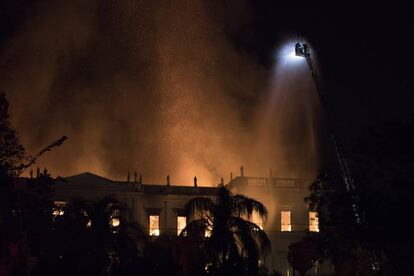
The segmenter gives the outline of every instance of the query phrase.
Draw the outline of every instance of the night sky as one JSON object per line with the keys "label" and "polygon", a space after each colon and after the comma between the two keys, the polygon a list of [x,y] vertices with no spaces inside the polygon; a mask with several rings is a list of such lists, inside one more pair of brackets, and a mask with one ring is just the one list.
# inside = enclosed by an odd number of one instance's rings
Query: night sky
{"label": "night sky", "polygon": [[[352,113],[358,114],[355,118],[358,122],[362,116],[374,119],[382,117],[386,119],[391,117],[407,115],[412,110],[412,79],[412,56],[409,49],[411,44],[412,21],[409,7],[400,3],[391,1],[387,4],[359,2],[355,4],[344,3],[316,4],[312,1],[299,5],[281,5],[275,1],[251,1],[255,14],[254,32],[257,36],[250,48],[260,56],[262,62],[268,62],[273,47],[284,33],[301,33],[307,38],[318,53],[318,60],[322,77],[327,90],[340,117],[352,119]],[[349,112],[350,107],[353,112]]]}
{"label": "night sky", "polygon": [[[318,57],[317,61],[325,90],[344,140],[357,135],[361,126],[380,120],[409,117],[413,109],[411,26],[409,8],[396,3],[382,4],[315,4],[313,0],[303,3],[281,4],[276,1],[139,1],[66,1],[20,1],[0,1],[0,88],[10,100],[13,123],[28,151],[33,152],[62,135],[70,136],[65,147],[49,154],[39,165],[48,166],[54,174],[64,175],[91,170],[109,177],[123,178],[127,171],[137,170],[156,183],[163,175],[172,174],[172,181],[190,182],[194,174],[203,176],[212,183],[230,171],[238,171],[238,165],[246,164],[253,154],[247,150],[256,138],[253,133],[257,115],[251,106],[259,106],[275,66],[275,52],[286,40],[302,35],[311,45]],[[291,175],[283,167],[276,173],[299,177],[298,173]],[[275,160],[292,164],[298,160]],[[304,173],[308,176],[307,166],[302,164]]]}

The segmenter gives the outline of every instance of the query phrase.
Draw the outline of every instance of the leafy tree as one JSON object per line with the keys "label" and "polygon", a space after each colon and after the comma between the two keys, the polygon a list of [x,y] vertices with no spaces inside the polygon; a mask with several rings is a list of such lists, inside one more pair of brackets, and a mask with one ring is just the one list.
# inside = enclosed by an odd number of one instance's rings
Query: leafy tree
{"label": "leafy tree", "polygon": [[4,227],[6,227],[5,223],[10,222],[16,215],[16,213],[12,211],[17,209],[15,205],[16,201],[15,194],[13,193],[15,186],[14,178],[16,175],[18,166],[24,161],[25,153],[23,146],[19,142],[16,131],[12,128],[8,111],[9,104],[4,93],[0,93],[0,223]]}
{"label": "leafy tree", "polygon": [[25,153],[24,147],[20,143],[16,132],[11,125],[8,110],[9,104],[4,93],[0,93],[0,263],[4,262],[18,274],[25,275],[28,269],[27,264],[27,258],[31,256],[37,256],[41,248],[45,243],[52,228],[52,220],[51,216],[52,206],[51,198],[53,191],[54,179],[52,179],[46,170],[42,173],[38,172],[38,177],[34,178],[24,178],[20,176],[25,170],[35,163],[36,159],[44,153],[61,144],[67,138],[64,137],[42,150],[33,158],[29,158]]}
{"label": "leafy tree", "polygon": [[299,272],[301,276],[305,276],[307,271],[313,267],[317,258],[316,245],[311,238],[306,237],[298,241],[293,243],[289,245],[288,259],[293,268]]}
{"label": "leafy tree", "polygon": [[19,164],[24,161],[25,153],[23,146],[19,142],[16,131],[12,128],[8,111],[9,104],[4,93],[0,93],[0,265],[3,270],[10,270],[13,265],[17,261],[16,257],[18,252],[17,244],[18,238],[18,227],[19,225],[17,208],[16,204],[17,200],[17,194],[15,193],[16,183],[15,178]]}
{"label": "leafy tree", "polygon": [[[177,237],[166,235],[162,235],[158,237],[154,237],[145,245],[143,257],[145,261],[145,265],[143,268],[146,274],[144,275],[152,275],[169,276],[182,275],[182,273],[179,274],[180,270],[180,267],[175,256],[174,251],[178,249],[175,247],[183,244],[177,243]],[[195,261],[192,257],[189,261]]]}
{"label": "leafy tree", "polygon": [[180,236],[178,237],[174,237],[172,244],[172,253],[176,263],[179,268],[179,275],[184,276],[191,276],[204,275],[206,274],[205,267],[205,260],[201,246],[202,244],[202,239],[195,237],[187,237]]}
{"label": "leafy tree", "polygon": [[111,197],[107,197],[97,202],[78,200],[69,201],[63,209],[63,215],[57,215],[55,219],[54,230],[50,238],[52,246],[39,262],[39,266],[36,268],[35,275],[126,275],[140,270],[139,251],[137,244],[146,242],[146,236],[140,228],[128,222],[123,215],[127,212],[118,201]]}
{"label": "leafy tree", "polygon": [[318,214],[319,226],[320,230],[319,234],[314,235],[320,245],[319,254],[322,258],[330,258],[336,264],[340,263],[349,258],[355,250],[359,247],[360,241],[360,235],[358,226],[356,222],[352,205],[352,195],[346,190],[345,185],[340,174],[340,169],[334,170],[325,170],[318,175],[317,180],[310,185],[311,194],[307,200],[310,204],[310,208],[316,210]]}
{"label": "leafy tree", "polygon": [[267,216],[267,210],[263,204],[256,200],[242,195],[233,195],[226,187],[222,186],[218,189],[217,195],[214,199],[203,197],[197,197],[189,201],[186,206],[187,213],[193,215],[197,214],[201,217],[190,222],[183,233],[189,236],[194,236],[203,237],[206,233],[210,233],[210,237],[205,238],[203,245],[206,257],[208,272],[215,275],[221,275],[237,273],[243,275],[257,275],[259,268],[259,260],[262,260],[270,250],[270,242],[264,231],[260,229],[257,225],[243,218],[250,219],[255,212],[264,220]]}
{"label": "leafy tree", "polygon": [[[12,127],[10,121],[10,116],[8,112],[9,104],[6,98],[4,93],[0,93],[0,175],[4,181],[8,177],[16,176],[17,172],[17,169],[25,159],[25,152],[24,148],[20,143],[16,131]],[[3,187],[7,182],[2,181]]]}
{"label": "leafy tree", "polygon": [[[414,240],[407,222],[413,209],[412,204],[414,197],[413,181],[414,177],[414,152],[413,148],[414,134],[413,130],[414,121],[412,117],[409,121],[396,121],[376,123],[364,129],[351,145],[348,160],[355,182],[355,194],[351,194],[347,191],[341,178],[340,171],[335,167],[322,172],[310,187],[311,195],[308,200],[319,213],[320,231],[318,242],[323,253],[331,258],[338,266],[345,263],[348,268],[350,262],[356,265],[353,273],[363,270],[365,275],[380,273],[385,273],[403,275],[409,275],[413,273],[412,264],[414,260],[412,252]],[[356,203],[362,217],[362,223],[357,225],[352,208],[352,197],[357,198]]]}

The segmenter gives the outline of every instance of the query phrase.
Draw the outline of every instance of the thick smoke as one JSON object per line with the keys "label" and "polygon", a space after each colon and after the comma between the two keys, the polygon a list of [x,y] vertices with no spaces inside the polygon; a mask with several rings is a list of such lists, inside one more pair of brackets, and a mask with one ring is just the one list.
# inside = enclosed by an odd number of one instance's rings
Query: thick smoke
{"label": "thick smoke", "polygon": [[[301,97],[302,85],[291,84],[296,92],[289,94],[289,86],[283,85],[281,90],[275,83],[283,80],[257,63],[256,59],[235,47],[228,38],[228,31],[249,19],[249,12],[238,0],[233,3],[226,1],[97,1],[74,0],[70,1],[43,1],[0,53],[0,88],[6,92],[10,101],[13,121],[27,150],[33,153],[64,134],[70,138],[63,146],[42,157],[38,165],[47,167],[54,175],[68,175],[88,171],[112,178],[125,179],[128,171],[142,173],[144,182],[163,183],[166,175],[170,174],[172,183],[190,184],[196,174],[201,185],[217,184],[221,176],[228,180],[230,171],[237,173],[242,164],[248,175],[267,173],[269,168],[274,168],[274,174],[282,176],[307,176],[315,172],[317,152],[314,121],[305,117],[313,103],[300,104],[288,97]],[[271,89],[279,89],[277,93],[287,93],[279,98],[274,111],[266,102],[273,99]]]}

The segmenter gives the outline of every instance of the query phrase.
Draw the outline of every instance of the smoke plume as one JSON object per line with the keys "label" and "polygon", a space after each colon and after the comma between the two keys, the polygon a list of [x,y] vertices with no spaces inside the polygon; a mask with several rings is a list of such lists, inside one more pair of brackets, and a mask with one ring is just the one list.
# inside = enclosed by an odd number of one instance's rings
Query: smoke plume
{"label": "smoke plume", "polygon": [[[169,174],[173,184],[191,184],[192,178],[197,176],[201,185],[215,185],[222,176],[228,181],[231,170],[236,175],[241,165],[245,167],[246,175],[268,174],[269,168],[274,168],[274,175],[298,177],[305,177],[314,172],[317,165],[317,141],[314,104],[313,100],[306,101],[310,83],[308,79],[301,83],[279,75],[259,64],[254,56],[236,47],[228,34],[251,19],[247,6],[238,1],[154,1],[74,0],[70,1],[44,1],[38,4],[16,34],[2,47],[0,55],[0,88],[6,92],[11,104],[13,122],[28,152],[33,153],[63,135],[70,137],[64,145],[42,157],[38,165],[47,167],[55,175],[65,176],[86,171],[117,179],[125,179],[128,171],[142,173],[144,182],[163,183],[165,176]],[[269,100],[277,103],[269,106]]]}

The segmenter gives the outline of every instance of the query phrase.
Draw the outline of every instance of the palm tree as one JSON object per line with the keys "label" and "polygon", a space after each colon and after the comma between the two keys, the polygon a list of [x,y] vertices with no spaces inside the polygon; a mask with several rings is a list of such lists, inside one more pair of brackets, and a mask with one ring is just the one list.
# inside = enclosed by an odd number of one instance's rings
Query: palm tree
{"label": "palm tree", "polygon": [[188,214],[194,218],[196,214],[199,218],[192,220],[184,230],[182,235],[203,237],[203,246],[207,260],[206,268],[208,272],[217,275],[233,273],[238,269],[237,273],[241,274],[256,275],[259,267],[259,261],[263,259],[270,250],[270,242],[264,231],[254,223],[249,221],[254,213],[264,220],[267,218],[267,210],[263,204],[256,200],[239,194],[234,195],[225,186],[220,186],[218,190],[217,195],[214,199],[205,197],[197,197],[189,201],[186,205],[186,210]]}

